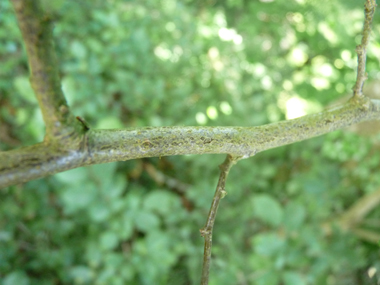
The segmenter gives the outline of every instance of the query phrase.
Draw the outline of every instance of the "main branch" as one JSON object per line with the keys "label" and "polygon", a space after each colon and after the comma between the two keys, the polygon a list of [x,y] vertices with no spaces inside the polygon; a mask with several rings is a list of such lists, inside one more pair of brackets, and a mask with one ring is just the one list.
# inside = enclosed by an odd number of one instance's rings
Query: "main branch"
{"label": "main branch", "polygon": [[87,165],[127,160],[146,157],[157,157],[173,155],[196,154],[213,154],[222,153],[247,158],[259,152],[314,137],[364,121],[380,119],[380,101],[363,98],[359,100],[351,100],[342,106],[319,113],[281,122],[255,127],[166,127],[108,130],[87,130],[82,136],[72,140],[63,148],[61,144],[45,143],[5,152],[0,152],[0,188],[32,180],[63,171]]}

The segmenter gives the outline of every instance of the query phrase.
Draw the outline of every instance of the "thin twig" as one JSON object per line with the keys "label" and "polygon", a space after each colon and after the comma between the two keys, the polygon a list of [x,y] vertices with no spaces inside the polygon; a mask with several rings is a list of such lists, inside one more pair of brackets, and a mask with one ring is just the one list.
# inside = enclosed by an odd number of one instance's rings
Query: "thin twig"
{"label": "thin twig", "polygon": [[148,163],[144,163],[143,167],[149,175],[156,183],[160,185],[164,185],[178,193],[184,194],[190,187],[190,185],[183,182],[179,180],[173,178],[167,175],[155,168],[152,164]]}
{"label": "thin twig", "polygon": [[241,157],[233,156],[228,154],[225,160],[219,167],[221,171],[217,187],[214,196],[210,209],[206,224],[200,231],[201,235],[205,238],[204,252],[203,261],[201,284],[204,285],[208,284],[210,267],[211,259],[212,237],[212,233],[215,220],[220,200],[228,193],[225,190],[225,185],[226,179],[230,169]]}
{"label": "thin twig", "polygon": [[364,97],[363,92],[363,87],[364,83],[367,78],[367,75],[365,71],[366,65],[366,55],[370,37],[372,21],[376,7],[376,0],[367,0],[365,4],[365,19],[363,27],[363,34],[361,44],[356,47],[356,51],[358,55],[357,79],[353,89],[355,98],[359,98]]}

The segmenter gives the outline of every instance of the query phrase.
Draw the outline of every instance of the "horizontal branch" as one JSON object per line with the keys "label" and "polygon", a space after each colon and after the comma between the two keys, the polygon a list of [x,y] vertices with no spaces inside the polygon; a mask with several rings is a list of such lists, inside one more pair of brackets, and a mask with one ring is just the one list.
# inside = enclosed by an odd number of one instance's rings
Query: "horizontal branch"
{"label": "horizontal branch", "polygon": [[319,113],[281,122],[255,127],[161,127],[106,130],[89,130],[80,137],[74,136],[73,141],[62,144],[58,142],[50,143],[46,142],[23,148],[5,152],[0,152],[0,188],[15,184],[21,183],[63,171],[87,165],[127,160],[146,157],[157,157],[173,155],[196,154],[228,154],[247,158],[259,152],[321,135],[339,129],[364,121],[380,119],[380,101],[364,98],[360,100],[351,100],[342,106]]}
{"label": "horizontal branch", "polygon": [[378,245],[380,240],[380,235],[377,231],[365,229],[364,229],[355,228],[350,231],[353,233],[359,238],[365,241],[370,242],[376,245]]}

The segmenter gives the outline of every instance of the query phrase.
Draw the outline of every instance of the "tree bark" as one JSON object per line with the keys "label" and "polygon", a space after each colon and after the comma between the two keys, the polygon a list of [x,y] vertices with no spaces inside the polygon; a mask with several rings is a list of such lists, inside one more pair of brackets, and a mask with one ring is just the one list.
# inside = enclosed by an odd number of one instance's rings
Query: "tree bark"
{"label": "tree bark", "polygon": [[0,188],[42,177],[63,171],[87,165],[149,157],[159,157],[173,155],[196,154],[229,154],[246,158],[265,150],[293,143],[317,136],[361,122],[371,120],[380,119],[380,100],[360,99],[352,99],[342,106],[316,114],[309,115],[295,119],[261,126],[251,127],[152,127],[132,129],[98,130],[87,129],[81,137],[75,136],[61,142],[48,143],[46,142],[10,151],[0,153]]}

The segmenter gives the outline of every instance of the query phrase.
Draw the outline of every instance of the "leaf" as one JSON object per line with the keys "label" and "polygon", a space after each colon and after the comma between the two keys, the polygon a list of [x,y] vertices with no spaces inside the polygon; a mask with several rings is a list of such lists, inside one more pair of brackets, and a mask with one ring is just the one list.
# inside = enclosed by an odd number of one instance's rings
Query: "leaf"
{"label": "leaf", "polygon": [[260,274],[254,284],[259,285],[275,285],[279,284],[279,277],[277,274],[273,274],[273,272],[272,271],[268,271],[263,274]]}
{"label": "leaf", "polygon": [[130,238],[132,236],[134,227],[134,223],[132,218],[129,214],[125,213],[122,218],[122,219],[119,224],[119,228],[117,232],[122,239],[126,240]]}
{"label": "leaf", "polygon": [[29,280],[26,274],[22,271],[14,271],[7,275],[4,277],[2,285],[13,285],[15,284],[20,285],[26,285],[30,284]]}
{"label": "leaf", "polygon": [[135,217],[135,224],[138,229],[143,232],[148,232],[158,227],[160,223],[160,221],[158,217],[154,214],[150,212],[146,211],[139,211]]}
{"label": "leaf", "polygon": [[279,254],[282,249],[283,249],[285,244],[285,240],[281,238],[277,235],[273,233],[269,233],[267,234],[262,234],[256,235],[253,239],[254,248],[256,253],[261,255],[268,256],[275,256]]}
{"label": "leaf", "polygon": [[118,163],[114,162],[113,163],[99,164],[90,166],[88,169],[89,173],[103,185],[108,183],[114,179],[114,175],[116,168],[117,164]]}
{"label": "leaf", "polygon": [[71,184],[71,185],[77,183],[84,181],[88,179],[87,172],[88,171],[86,168],[82,167],[80,168],[78,168],[66,171],[59,173],[54,176],[56,178],[60,181],[64,183]]}
{"label": "leaf", "polygon": [[43,9],[49,13],[57,13],[61,10],[63,5],[65,1],[63,0],[56,0],[52,1],[48,0],[42,0],[41,3],[41,7],[42,5]]}
{"label": "leaf", "polygon": [[65,210],[69,213],[72,213],[84,208],[88,207],[90,203],[91,203],[96,199],[97,193],[95,190],[95,186],[91,183],[85,183],[79,187],[74,187],[64,190],[61,194],[61,198],[65,206]]}
{"label": "leaf", "polygon": [[83,58],[86,57],[87,53],[87,48],[80,42],[76,40],[71,43],[71,53],[75,56],[79,58]]}
{"label": "leaf", "polygon": [[35,103],[37,102],[35,97],[34,92],[30,84],[29,79],[25,76],[19,76],[14,79],[13,83],[16,89],[24,99],[31,103]]}
{"label": "leaf", "polygon": [[110,183],[105,185],[104,184],[102,191],[103,192],[102,196],[108,198],[112,201],[116,202],[120,202],[121,201],[116,199],[121,196],[121,195],[125,189],[127,184],[127,182],[126,178],[121,175],[114,175],[114,174],[111,176],[112,180],[108,182]]}
{"label": "leaf", "polygon": [[176,196],[173,194],[166,191],[158,190],[149,193],[146,197],[143,204],[143,208],[149,210],[149,211],[153,211],[163,215],[168,215],[176,205],[178,201]]}
{"label": "leaf", "polygon": [[98,243],[93,242],[89,242],[85,245],[86,247],[85,252],[84,257],[85,255],[85,260],[87,263],[91,268],[96,268],[100,266],[104,261],[104,255],[100,248]]}
{"label": "leaf", "polygon": [[304,185],[305,192],[316,195],[320,195],[327,190],[327,186],[325,181],[320,181],[319,179],[315,178],[310,178],[305,180]]}
{"label": "leaf", "polygon": [[256,196],[253,200],[254,215],[259,219],[267,223],[272,226],[278,226],[281,222],[283,218],[283,210],[279,202],[270,196],[266,194]]}
{"label": "leaf", "polygon": [[103,129],[113,129],[124,128],[124,126],[120,119],[114,116],[110,115],[110,116],[102,118],[99,120],[96,126],[96,128]]}
{"label": "leaf", "polygon": [[104,221],[108,219],[111,213],[110,214],[110,210],[107,204],[106,203],[102,203],[102,201],[97,201],[97,202],[91,205],[88,212],[91,219],[95,222],[100,222]]}
{"label": "leaf", "polygon": [[78,284],[82,284],[86,283],[90,281],[92,276],[93,276],[93,273],[91,269],[85,266],[77,266],[70,269],[69,274],[74,280],[75,282],[73,283]]}
{"label": "leaf", "polygon": [[294,272],[288,271],[290,272],[285,272],[283,275],[283,280],[285,285],[302,285],[307,283],[305,279],[302,276],[302,275],[296,272]]}
{"label": "leaf", "polygon": [[291,202],[286,205],[285,209],[284,220],[284,224],[286,228],[290,231],[294,231],[300,228],[304,222],[306,217],[306,211],[305,207],[301,204],[297,202]]}
{"label": "leaf", "polygon": [[116,247],[119,241],[118,237],[115,233],[107,231],[100,236],[100,245],[102,249],[106,250],[110,250]]}

